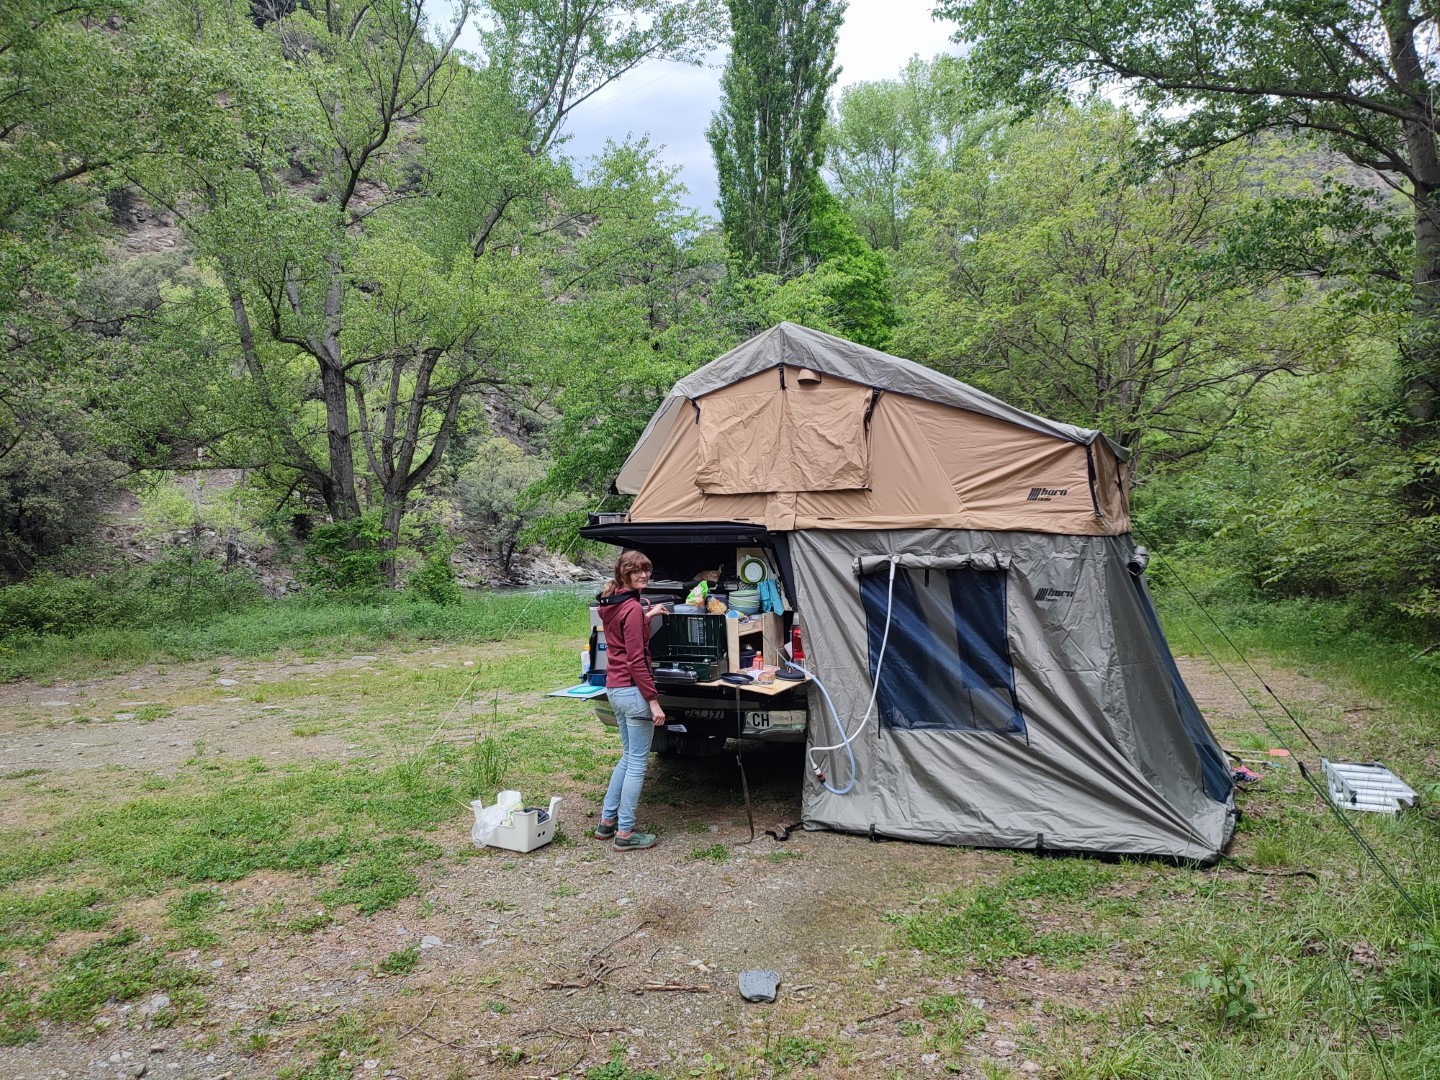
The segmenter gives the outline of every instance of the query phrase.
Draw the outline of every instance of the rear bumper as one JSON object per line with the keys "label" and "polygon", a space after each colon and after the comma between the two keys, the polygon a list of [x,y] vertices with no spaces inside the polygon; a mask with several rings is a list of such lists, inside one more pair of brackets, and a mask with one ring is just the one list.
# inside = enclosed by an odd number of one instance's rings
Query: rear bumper
{"label": "rear bumper", "polygon": [[[659,700],[667,718],[664,731],[679,725],[691,737],[742,738],[761,742],[804,743],[808,716],[805,695],[801,691],[772,698],[756,697],[747,701],[742,693],[737,719],[736,693],[714,688],[699,688],[683,693],[661,693]],[[608,727],[617,727],[615,715],[608,701],[601,696],[593,702],[597,718]]]}

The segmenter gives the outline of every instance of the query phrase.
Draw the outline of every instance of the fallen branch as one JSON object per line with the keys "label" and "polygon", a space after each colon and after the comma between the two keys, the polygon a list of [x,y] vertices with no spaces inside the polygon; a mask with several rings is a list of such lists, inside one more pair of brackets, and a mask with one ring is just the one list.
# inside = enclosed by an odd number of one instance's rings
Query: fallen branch
{"label": "fallen branch", "polygon": [[638,932],[650,924],[651,920],[646,918],[630,930],[620,936],[607,944],[602,946],[590,954],[589,959],[593,960],[622,941]]}
{"label": "fallen branch", "polygon": [[400,1034],[397,1038],[403,1039],[422,1027],[432,1014],[438,1003],[438,999],[433,999],[424,1015],[419,1021],[410,1028]]}
{"label": "fallen branch", "polygon": [[695,985],[664,983],[649,983],[636,988],[631,991],[638,995],[649,992],[673,992],[696,993],[708,993],[713,992],[713,985]]}

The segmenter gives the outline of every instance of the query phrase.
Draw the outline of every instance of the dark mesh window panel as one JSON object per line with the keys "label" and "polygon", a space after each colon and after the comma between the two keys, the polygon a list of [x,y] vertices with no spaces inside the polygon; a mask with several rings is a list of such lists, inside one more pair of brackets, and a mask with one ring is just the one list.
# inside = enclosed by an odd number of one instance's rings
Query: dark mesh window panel
{"label": "dark mesh window panel", "polygon": [[[888,642],[880,671],[877,707],[881,724],[899,730],[944,730],[981,733],[1025,735],[1025,727],[1015,694],[1014,674],[1007,643],[1005,576],[1004,571],[900,569],[896,571]],[[874,680],[886,623],[888,567],[860,578],[861,598],[866,613],[870,672]]]}

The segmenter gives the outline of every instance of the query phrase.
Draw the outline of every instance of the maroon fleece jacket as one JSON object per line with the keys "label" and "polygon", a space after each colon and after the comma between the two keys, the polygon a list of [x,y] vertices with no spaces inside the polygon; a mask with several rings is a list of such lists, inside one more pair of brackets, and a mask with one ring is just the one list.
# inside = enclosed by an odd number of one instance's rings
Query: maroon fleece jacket
{"label": "maroon fleece jacket", "polygon": [[654,701],[658,696],[652,673],[649,647],[648,618],[636,593],[628,592],[605,598],[598,604],[607,646],[606,688],[637,687],[647,701]]}

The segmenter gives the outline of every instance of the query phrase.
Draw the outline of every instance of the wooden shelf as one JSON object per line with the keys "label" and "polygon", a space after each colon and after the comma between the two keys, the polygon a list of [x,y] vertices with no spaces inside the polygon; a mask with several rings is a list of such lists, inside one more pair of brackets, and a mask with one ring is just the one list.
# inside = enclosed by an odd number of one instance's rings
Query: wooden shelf
{"label": "wooden shelf", "polygon": [[779,666],[780,660],[778,649],[782,643],[783,625],[781,616],[771,613],[765,613],[742,624],[738,619],[726,618],[728,670],[735,671],[740,669],[740,639],[762,632],[764,636],[761,648],[763,663],[769,666]]}

